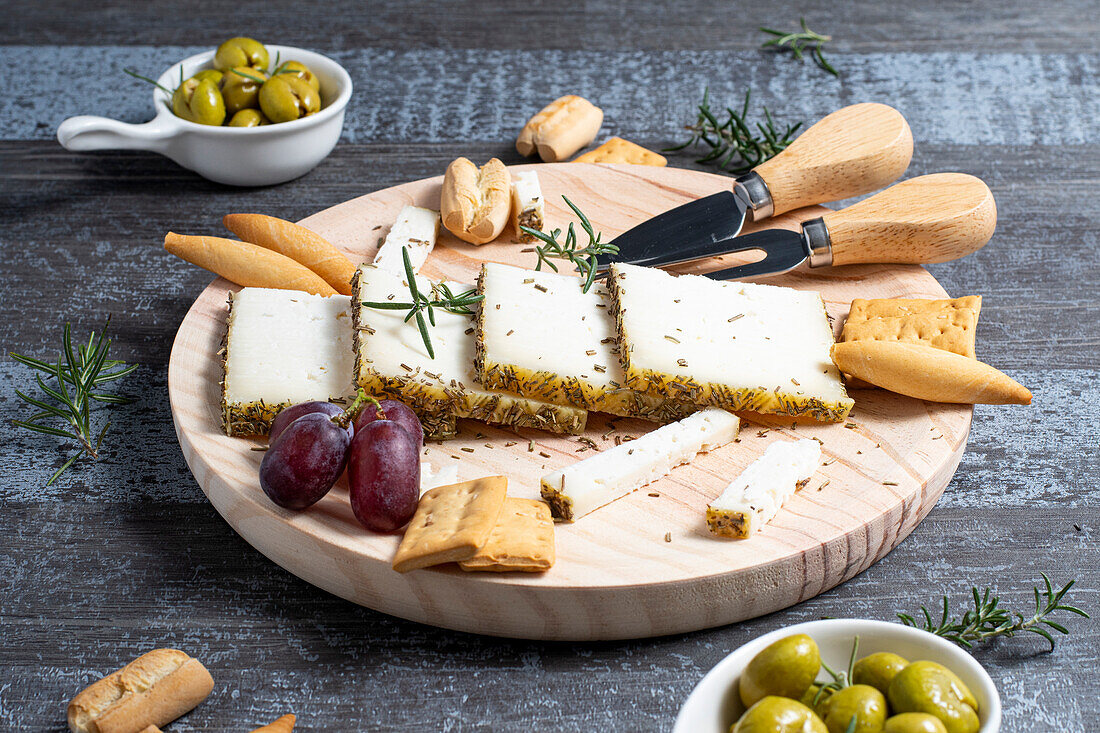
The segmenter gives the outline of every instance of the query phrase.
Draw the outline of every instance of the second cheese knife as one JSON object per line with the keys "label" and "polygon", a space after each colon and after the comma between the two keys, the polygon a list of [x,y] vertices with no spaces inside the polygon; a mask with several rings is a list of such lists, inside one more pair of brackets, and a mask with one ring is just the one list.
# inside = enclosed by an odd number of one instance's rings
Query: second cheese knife
{"label": "second cheese knife", "polygon": [[[799,232],[782,229],[764,230],[696,249],[699,258],[755,250],[765,253],[760,261],[704,274],[715,279],[733,279],[786,272],[806,262],[812,267],[870,263],[925,264],[954,260],[978,250],[991,239],[996,223],[996,206],[991,192],[984,182],[973,176],[960,173],[941,173],[916,177],[897,184],[849,207],[803,222]],[[672,264],[658,259],[643,264],[654,266]]]}
{"label": "second cheese knife", "polygon": [[899,111],[881,103],[861,103],[837,110],[814,124],[780,153],[735,180],[733,190],[700,199],[664,212],[620,235],[613,242],[619,249],[618,255],[600,258],[601,271],[612,261],[648,265],[659,259],[667,264],[699,258],[698,250],[737,236],[745,220],[757,221],[798,208],[863,195],[880,189],[901,176],[911,160],[913,145],[911,130]]}

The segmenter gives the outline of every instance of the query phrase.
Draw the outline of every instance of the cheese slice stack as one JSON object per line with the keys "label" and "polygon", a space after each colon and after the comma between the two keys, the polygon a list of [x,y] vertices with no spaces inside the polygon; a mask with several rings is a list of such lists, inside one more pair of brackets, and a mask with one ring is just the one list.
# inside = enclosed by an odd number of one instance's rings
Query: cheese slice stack
{"label": "cheese slice stack", "polygon": [[841,422],[847,417],[854,403],[848,396],[830,356],[833,335],[820,294],[769,285],[717,281],[694,275],[675,276],[662,270],[617,263],[611,267],[609,286],[613,314],[616,319],[627,386],[650,394],[730,409],[813,417],[822,421]]}
{"label": "cheese slice stack", "polygon": [[409,205],[403,208],[374,258],[372,263],[398,277],[404,277],[405,273],[401,249],[408,249],[412,268],[414,273],[418,272],[435,246],[439,223],[439,212]]}
{"label": "cheese slice stack", "polygon": [[771,443],[760,457],[735,479],[718,498],[707,507],[706,520],[710,531],[716,535],[740,539],[747,538],[774,517],[787,499],[812,476],[819,466],[821,459],[821,446],[816,440],[802,439],[797,441],[781,441]]}
{"label": "cheese slice stack", "polygon": [[698,409],[693,404],[652,396],[627,388],[619,358],[615,324],[609,311],[607,290],[595,285],[585,294],[580,278],[499,264],[484,264],[477,287],[484,297],[477,322],[477,375],[482,385],[554,403],[570,405],[621,416],[638,417],[664,423],[679,419]]}
{"label": "cheese slice stack", "polygon": [[555,519],[573,521],[671,472],[673,468],[691,461],[697,454],[715,449],[731,441],[736,437],[740,424],[738,417],[722,409],[710,408],[695,413],[680,421],[663,426],[632,441],[626,442],[541,478],[541,495],[550,505]]}
{"label": "cheese slice stack", "polygon": [[343,398],[353,393],[353,332],[349,298],[345,296],[324,297],[296,291],[260,288],[245,288],[229,296],[228,328],[223,359],[223,426],[227,435],[258,435],[267,433],[274,418],[283,408],[300,402]]}
{"label": "cheese slice stack", "polygon": [[[408,286],[403,279],[371,265],[362,265],[353,281],[355,378],[359,386],[372,393],[384,393],[404,401],[419,415],[427,435],[434,437],[454,435],[454,417],[466,417],[509,426],[539,428],[561,433],[577,434],[583,431],[588,413],[583,409],[552,404],[500,391],[485,389],[478,385],[474,369],[475,353],[474,322],[472,317],[435,309],[436,326],[428,328],[436,358],[430,358],[414,319],[404,323],[405,310],[380,310],[362,306],[360,302],[408,302],[411,298]],[[422,293],[431,293],[431,281],[417,278],[418,287]],[[469,286],[452,284],[454,293],[465,291]]]}

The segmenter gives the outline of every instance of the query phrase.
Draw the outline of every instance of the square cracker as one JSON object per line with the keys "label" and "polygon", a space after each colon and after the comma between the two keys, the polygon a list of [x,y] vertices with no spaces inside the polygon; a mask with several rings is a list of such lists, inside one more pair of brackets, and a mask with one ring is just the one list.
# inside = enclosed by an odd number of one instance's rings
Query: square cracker
{"label": "square cracker", "polygon": [[[960,298],[935,300],[919,299],[853,299],[848,318],[842,330],[841,341],[895,341],[925,344],[970,358],[975,358],[976,328],[981,306],[981,296],[965,296]],[[849,386],[869,386],[861,380],[849,378]]]}
{"label": "square cracker", "polygon": [[393,569],[403,572],[448,562],[455,562],[471,558],[485,545],[498,521],[505,501],[507,480],[505,476],[493,476],[430,489],[421,497],[416,512],[407,529],[393,561]]}
{"label": "square cracker", "polygon": [[541,572],[551,568],[555,559],[555,544],[554,525],[549,505],[542,501],[518,498],[507,498],[498,521],[485,545],[472,557],[459,563],[461,568],[468,571],[523,572]]}
{"label": "square cracker", "polygon": [[667,165],[667,158],[634,143],[618,137],[612,137],[598,147],[575,158],[573,162],[624,164],[635,164],[662,167]]}

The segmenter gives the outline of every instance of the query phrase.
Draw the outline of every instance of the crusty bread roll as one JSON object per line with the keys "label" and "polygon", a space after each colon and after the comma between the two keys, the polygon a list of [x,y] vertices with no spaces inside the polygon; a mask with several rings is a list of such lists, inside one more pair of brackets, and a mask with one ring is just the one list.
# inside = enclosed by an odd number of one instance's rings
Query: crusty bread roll
{"label": "crusty bread roll", "polygon": [[831,352],[834,363],[842,371],[879,387],[901,394],[925,400],[949,403],[978,404],[1030,404],[1032,396],[1030,391],[997,369],[973,359],[921,343],[878,341],[852,341],[834,344]]}
{"label": "crusty bread roll", "polygon": [[251,733],[291,733],[294,727],[296,720],[295,714],[288,714],[282,716],[271,723],[256,729]]}
{"label": "crusty bread roll", "polygon": [[450,163],[445,173],[441,194],[441,221],[446,228],[460,239],[475,244],[484,244],[496,238],[507,224],[511,208],[511,179],[508,170],[499,159],[492,158],[480,169],[468,159],[461,157]]}
{"label": "crusty bread roll", "polygon": [[517,152],[526,157],[537,151],[543,162],[556,162],[565,160],[594,140],[602,124],[603,111],[584,98],[574,95],[566,95],[555,100],[542,109],[527,122],[516,139]]}
{"label": "crusty bread roll", "polygon": [[156,649],[141,656],[119,670],[87,687],[72,700],[68,707],[68,723],[72,733],[138,733],[150,726],[163,726],[191,710],[209,695],[213,687],[213,679],[201,663],[181,651],[173,649]]}

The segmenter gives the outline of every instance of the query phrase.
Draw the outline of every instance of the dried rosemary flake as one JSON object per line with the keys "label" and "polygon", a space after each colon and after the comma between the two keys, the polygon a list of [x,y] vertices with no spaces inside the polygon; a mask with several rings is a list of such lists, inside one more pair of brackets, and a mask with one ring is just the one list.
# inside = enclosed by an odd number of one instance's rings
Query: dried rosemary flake
{"label": "dried rosemary flake", "polygon": [[736,321],[744,317],[744,314],[737,314],[727,320],[727,323],[731,323]]}
{"label": "dried rosemary flake", "polygon": [[548,453],[540,451],[538,455],[544,458],[549,458],[552,456]]}
{"label": "dried rosemary flake", "polygon": [[268,450],[268,446],[252,446],[249,450],[262,452]]}
{"label": "dried rosemary flake", "polygon": [[650,497],[658,497],[661,495],[657,492],[649,492],[648,495]]}
{"label": "dried rosemary flake", "polygon": [[475,452],[473,451],[475,450],[471,447],[461,447],[460,450],[464,452],[471,453]]}
{"label": "dried rosemary flake", "polygon": [[672,536],[671,532],[666,532],[665,537],[664,535],[664,540],[667,544],[672,542]]}
{"label": "dried rosemary flake", "polygon": [[883,480],[882,485],[887,486],[897,486],[898,484],[897,482],[889,481],[884,481]]}
{"label": "dried rosemary flake", "polygon": [[664,335],[664,338],[669,341],[678,344],[681,342],[673,336],[669,335]]}
{"label": "dried rosemary flake", "polygon": [[538,291],[545,293],[549,291],[546,287],[539,284],[535,284],[534,286],[536,290],[540,290]]}

